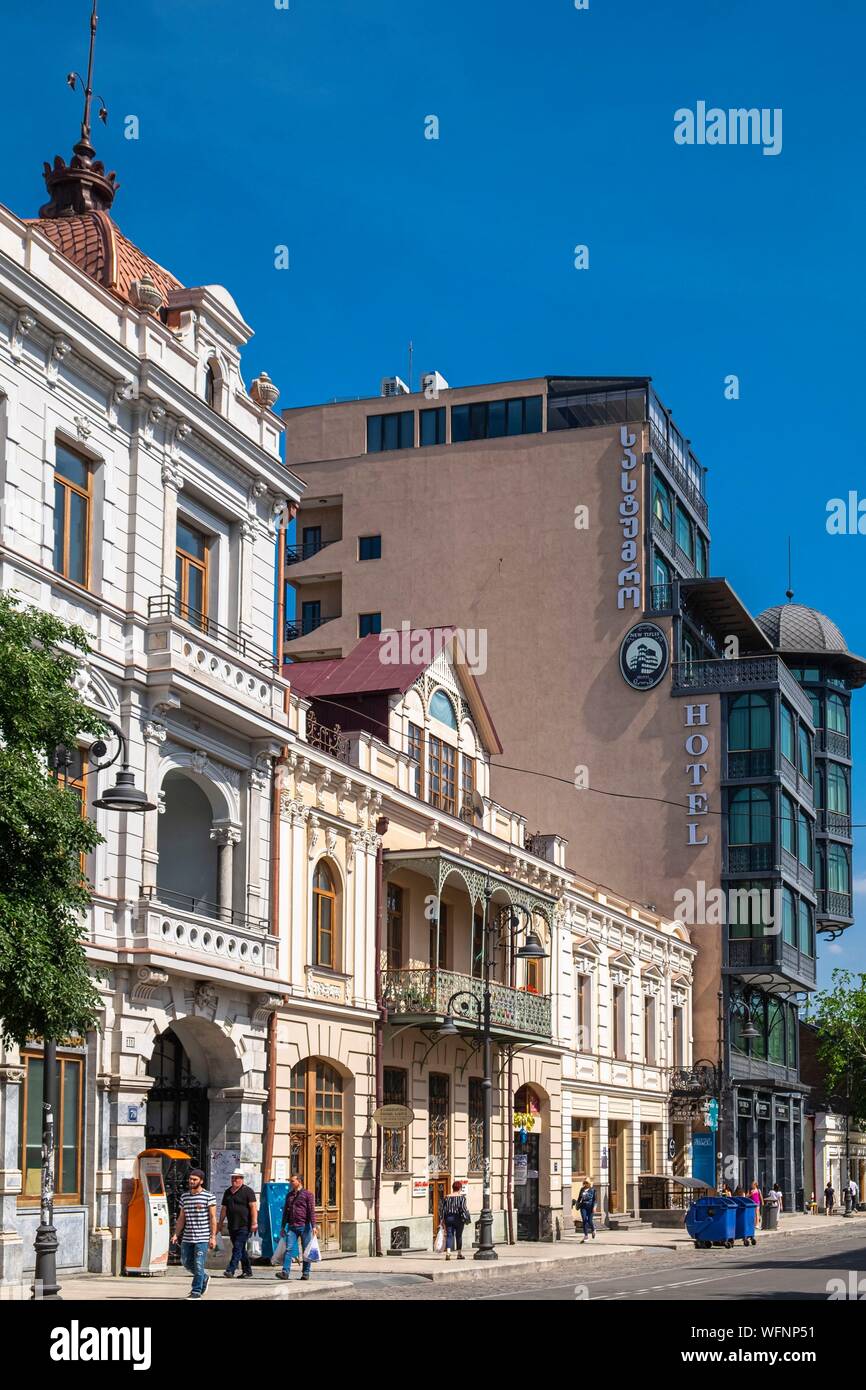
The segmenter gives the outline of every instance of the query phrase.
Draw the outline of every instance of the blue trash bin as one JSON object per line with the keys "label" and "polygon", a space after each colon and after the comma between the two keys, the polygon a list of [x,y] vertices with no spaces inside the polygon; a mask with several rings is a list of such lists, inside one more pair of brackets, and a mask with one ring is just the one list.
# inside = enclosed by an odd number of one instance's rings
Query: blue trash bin
{"label": "blue trash bin", "polygon": [[733,1246],[736,1228],[737,1205],[733,1199],[721,1197],[710,1197],[699,1199],[692,1203],[686,1214],[685,1223],[688,1234],[692,1237],[696,1248],[709,1248],[714,1245]]}
{"label": "blue trash bin", "polygon": [[735,1223],[735,1239],[742,1239],[744,1245],[753,1247],[756,1243],[755,1231],[756,1227],[756,1206],[750,1197],[733,1197],[729,1199],[736,1204]]}

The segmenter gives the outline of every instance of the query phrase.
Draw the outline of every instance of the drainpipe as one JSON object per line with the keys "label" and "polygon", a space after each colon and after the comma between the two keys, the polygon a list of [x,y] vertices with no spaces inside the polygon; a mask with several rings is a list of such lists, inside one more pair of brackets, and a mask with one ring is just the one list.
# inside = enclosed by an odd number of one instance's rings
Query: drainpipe
{"label": "drainpipe", "polygon": [[[384,997],[381,962],[385,947],[384,936],[384,848],[380,842],[376,855],[376,888],[375,973],[377,1011],[375,1031],[375,1105],[377,1109],[383,1104],[384,1088],[384,1030],[387,1014]],[[382,1166],[382,1140],[381,1127],[376,1125],[376,1141],[374,1191],[374,1253],[378,1258],[383,1254],[381,1234],[380,1205]],[[387,818],[380,816],[375,825],[376,834],[382,839],[388,830],[389,823]]]}
{"label": "drainpipe", "polygon": [[[280,810],[281,780],[278,769],[285,766],[288,755],[288,747],[284,745],[275,766],[272,781],[271,831],[270,935],[279,937],[280,839]],[[271,1181],[276,1118],[276,1090],[277,1015],[275,1010],[269,1015],[267,1050],[267,1114],[262,1167],[262,1182]],[[282,675],[285,632],[285,576],[288,509],[284,509],[281,515],[278,533],[278,579],[276,647],[277,673]],[[289,710],[289,692],[284,694],[284,713]]]}
{"label": "drainpipe", "polygon": [[509,1246],[514,1244],[513,1215],[513,1140],[514,1136],[513,1121],[513,1048],[509,1047],[507,1074],[507,1091],[505,1111],[506,1115],[507,1173],[506,1188],[506,1206],[507,1238]]}

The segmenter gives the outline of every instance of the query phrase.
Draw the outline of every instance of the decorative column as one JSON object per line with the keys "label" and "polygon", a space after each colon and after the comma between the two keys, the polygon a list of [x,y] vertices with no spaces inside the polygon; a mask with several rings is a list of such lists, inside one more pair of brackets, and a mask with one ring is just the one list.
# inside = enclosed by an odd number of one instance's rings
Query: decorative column
{"label": "decorative column", "polygon": [[219,919],[228,922],[232,921],[233,894],[234,845],[239,844],[241,837],[241,828],[230,821],[215,821],[210,832],[210,838],[218,845],[218,897]]}
{"label": "decorative column", "polygon": [[0,1064],[0,1183],[0,1281],[5,1284],[21,1283],[23,1279],[23,1243],[17,1227],[17,1205],[21,1192],[22,1176],[19,1166],[19,1123],[20,1087],[24,1079],[24,1067],[17,1062]]}
{"label": "decorative column", "polygon": [[[157,791],[159,780],[159,767],[162,747],[166,739],[166,729],[162,723],[154,719],[147,719],[142,725],[142,734],[145,745],[144,789],[152,801],[158,802],[158,814],[163,812],[164,807]],[[142,896],[150,896],[157,883],[158,853],[158,815],[146,815],[144,819],[142,861]]]}
{"label": "decorative column", "polygon": [[[270,786],[272,769],[270,756],[263,752],[256,755],[254,767],[248,772],[247,853],[247,873],[246,878],[247,912],[252,916],[262,916],[269,896],[267,889],[262,893],[261,862],[261,849],[263,821],[269,810],[268,790]],[[269,843],[269,833],[265,843]]]}
{"label": "decorative column", "polygon": [[181,465],[175,460],[167,458],[163,463],[161,474],[164,487],[162,565],[162,578],[161,585],[163,592],[174,596],[176,592],[175,561],[177,538],[177,504],[178,492],[183,488],[183,479]]}
{"label": "decorative column", "polygon": [[258,530],[258,526],[255,517],[249,515],[239,523],[240,550],[239,565],[240,573],[238,627],[241,634],[252,637],[253,581],[254,543]]}

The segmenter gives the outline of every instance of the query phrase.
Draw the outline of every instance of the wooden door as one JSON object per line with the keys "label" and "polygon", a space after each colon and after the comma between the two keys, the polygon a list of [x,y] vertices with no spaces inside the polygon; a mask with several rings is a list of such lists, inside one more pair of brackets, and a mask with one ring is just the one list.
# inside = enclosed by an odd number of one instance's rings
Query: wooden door
{"label": "wooden door", "polygon": [[334,1068],[322,1059],[310,1059],[302,1062],[292,1070],[290,1112],[290,1172],[301,1176],[304,1186],[313,1193],[320,1244],[324,1248],[340,1248],[341,1234],[343,1080]]}
{"label": "wooden door", "polygon": [[434,1239],[439,1226],[439,1215],[440,1203],[450,1194],[451,1186],[450,1174],[441,1174],[435,1177],[431,1177],[429,1184],[429,1211],[431,1216]]}
{"label": "wooden door", "polygon": [[608,1138],[609,1188],[609,1211],[614,1212],[621,1212],[623,1208],[622,1137],[622,1122],[610,1120]]}

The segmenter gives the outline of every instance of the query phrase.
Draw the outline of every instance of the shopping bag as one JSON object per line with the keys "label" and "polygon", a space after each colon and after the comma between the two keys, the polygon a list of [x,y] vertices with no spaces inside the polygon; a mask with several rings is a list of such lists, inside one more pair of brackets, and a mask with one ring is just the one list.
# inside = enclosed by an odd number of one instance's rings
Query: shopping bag
{"label": "shopping bag", "polygon": [[257,1259],[261,1258],[262,1252],[262,1242],[261,1237],[257,1232],[250,1235],[247,1243],[246,1252],[248,1258],[253,1259]]}
{"label": "shopping bag", "polygon": [[286,1242],[285,1237],[281,1237],[278,1242],[271,1258],[271,1265],[282,1265],[285,1256],[286,1248]]}
{"label": "shopping bag", "polygon": [[319,1243],[316,1235],[313,1234],[309,1243],[304,1249],[303,1254],[304,1261],[317,1262],[321,1259]]}
{"label": "shopping bag", "polygon": [[435,1252],[440,1253],[445,1249],[445,1243],[446,1239],[444,1226],[440,1226],[438,1230],[434,1246]]}

